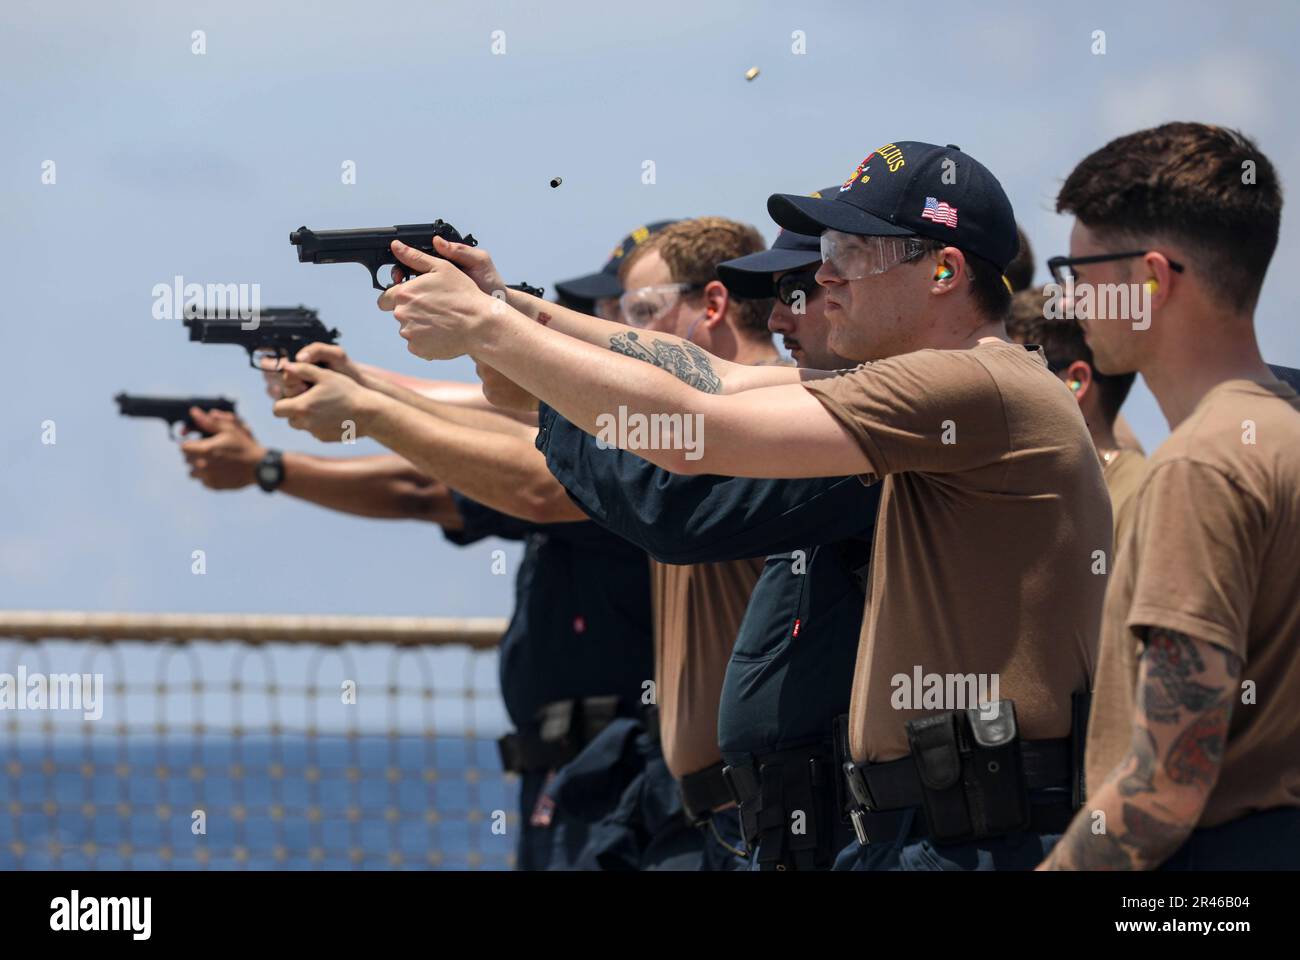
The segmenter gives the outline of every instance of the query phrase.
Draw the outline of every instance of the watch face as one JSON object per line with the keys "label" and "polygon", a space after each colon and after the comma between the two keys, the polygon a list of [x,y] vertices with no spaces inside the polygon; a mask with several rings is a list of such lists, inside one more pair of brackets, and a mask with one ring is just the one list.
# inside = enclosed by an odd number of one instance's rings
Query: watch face
{"label": "watch face", "polygon": [[282,461],[277,457],[268,457],[268,459],[261,462],[256,467],[255,474],[258,484],[263,490],[270,492],[277,488],[282,481],[284,475]]}
{"label": "watch face", "polygon": [[265,491],[269,493],[277,489],[284,478],[284,469],[282,455],[279,450],[269,450],[262,461],[257,464],[254,475],[259,486]]}

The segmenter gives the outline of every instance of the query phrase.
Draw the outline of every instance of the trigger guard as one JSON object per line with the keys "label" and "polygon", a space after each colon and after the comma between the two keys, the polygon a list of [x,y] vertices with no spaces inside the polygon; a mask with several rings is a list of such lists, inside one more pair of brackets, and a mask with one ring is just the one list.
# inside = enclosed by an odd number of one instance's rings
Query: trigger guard
{"label": "trigger guard", "polygon": [[[409,268],[402,264],[398,263],[386,263],[379,266],[372,271],[372,284],[375,289],[385,292],[400,283],[406,282],[412,278]],[[391,282],[388,286],[381,285],[379,278],[379,271],[387,267],[390,277],[392,269],[397,269],[402,271],[403,275],[402,279]]]}
{"label": "trigger guard", "polygon": [[403,281],[396,281],[385,286],[380,280],[379,273],[386,268],[391,272],[392,266],[402,266],[399,264],[392,264],[384,263],[371,268],[372,287],[382,293],[390,289],[398,283]]}

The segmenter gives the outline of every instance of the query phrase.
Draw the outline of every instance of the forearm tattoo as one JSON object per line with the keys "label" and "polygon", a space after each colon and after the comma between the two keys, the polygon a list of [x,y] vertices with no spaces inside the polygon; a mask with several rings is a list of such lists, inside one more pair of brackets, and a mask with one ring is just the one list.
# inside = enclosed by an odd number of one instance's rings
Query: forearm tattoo
{"label": "forearm tattoo", "polygon": [[1155,741],[1149,729],[1139,728],[1134,730],[1134,736],[1131,752],[1133,764],[1128,773],[1118,780],[1118,788],[1121,795],[1127,797],[1154,792],[1153,780],[1155,772]]}
{"label": "forearm tattoo", "polygon": [[669,372],[678,379],[698,390],[708,393],[720,393],[722,385],[720,378],[712,368],[708,355],[691,343],[675,343],[658,339],[643,341],[635,331],[613,335],[609,342],[610,349],[617,353],[644,361]]}
{"label": "forearm tattoo", "polygon": [[[1217,780],[1224,753],[1242,662],[1234,653],[1175,631],[1156,629],[1148,631],[1131,749],[1094,796],[1094,809],[1084,808],[1071,824],[1048,860],[1050,865],[1072,869],[1151,869],[1167,859],[1196,827],[1196,818],[1190,815],[1187,788],[1202,796],[1201,808]],[[1107,816],[1103,832],[1093,832],[1095,809],[1105,808]],[[1211,666],[1217,654],[1223,664]]]}

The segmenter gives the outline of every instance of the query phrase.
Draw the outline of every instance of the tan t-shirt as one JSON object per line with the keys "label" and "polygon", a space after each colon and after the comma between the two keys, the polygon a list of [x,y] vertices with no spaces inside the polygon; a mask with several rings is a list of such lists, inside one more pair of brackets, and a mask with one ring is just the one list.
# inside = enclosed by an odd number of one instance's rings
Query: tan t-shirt
{"label": "tan t-shirt", "polygon": [[742,560],[677,566],[651,560],[652,601],[655,621],[656,691],[659,710],[661,744],[668,769],[677,778],[703,770],[721,760],[717,731],[718,711],[725,672],[750,596],[765,563],[762,557]]}
{"label": "tan t-shirt", "polygon": [[1113,455],[1108,463],[1103,464],[1103,477],[1110,496],[1114,521],[1114,542],[1117,549],[1122,540],[1122,534],[1131,521],[1133,499],[1145,475],[1147,461],[1142,453],[1133,449],[1122,448]]}
{"label": "tan t-shirt", "polygon": [[884,482],[874,540],[871,587],[859,646],[850,713],[850,746],[856,760],[887,761],[908,753],[904,721],[938,711],[917,708],[916,672],[926,687],[934,674],[943,680],[983,674],[988,698],[1014,700],[1023,739],[1063,738],[1070,730],[1070,694],[1087,688],[1093,667],[1105,582],[1100,560],[1111,552],[1112,518],[1099,460],[1073,394],[1047,368],[1040,349],[987,340],[969,350],[924,350],[875,362],[806,386],[855,438]]}
{"label": "tan t-shirt", "polygon": [[1219,778],[1199,823],[1211,827],[1253,811],[1300,804],[1300,397],[1287,385],[1228,381],[1213,388],[1154,454],[1134,503],[1134,517],[1120,546],[1106,602],[1086,757],[1088,786],[1094,793],[1130,748],[1135,701],[1139,640],[1147,627],[1161,627],[1230,649],[1245,661],[1242,681],[1254,684],[1254,703],[1235,703]]}

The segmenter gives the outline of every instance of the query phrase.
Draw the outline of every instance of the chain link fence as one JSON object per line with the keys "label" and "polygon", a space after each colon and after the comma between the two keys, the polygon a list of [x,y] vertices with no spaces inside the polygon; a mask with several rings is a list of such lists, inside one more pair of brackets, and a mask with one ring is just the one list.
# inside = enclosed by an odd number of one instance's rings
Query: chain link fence
{"label": "chain link fence", "polygon": [[131,615],[0,611],[0,869],[503,869],[512,867],[517,818],[517,781],[501,772],[494,740],[509,726],[497,694],[495,646],[505,626],[502,620],[237,615]]}

